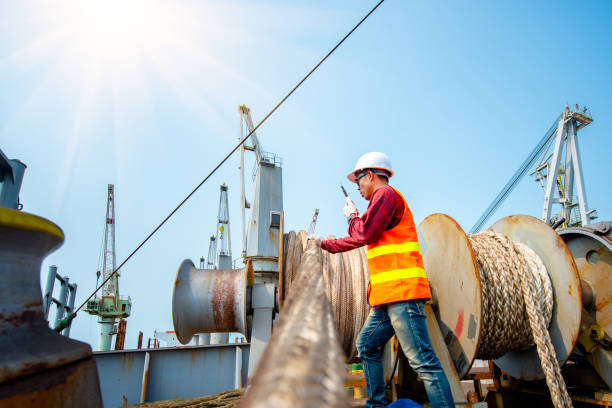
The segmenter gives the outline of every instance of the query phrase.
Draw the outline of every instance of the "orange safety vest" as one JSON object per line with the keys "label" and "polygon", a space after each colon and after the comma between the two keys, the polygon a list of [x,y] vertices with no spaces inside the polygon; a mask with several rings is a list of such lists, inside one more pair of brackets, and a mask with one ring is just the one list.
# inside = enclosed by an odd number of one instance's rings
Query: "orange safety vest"
{"label": "orange safety vest", "polygon": [[403,196],[395,189],[396,193],[400,195],[404,203],[404,210],[403,215],[398,225],[389,230],[384,231],[381,238],[374,244],[368,245],[367,252],[370,280],[368,288],[368,299],[371,306],[415,299],[431,299],[431,291],[427,280],[422,257],[418,241],[417,233],[412,214]]}

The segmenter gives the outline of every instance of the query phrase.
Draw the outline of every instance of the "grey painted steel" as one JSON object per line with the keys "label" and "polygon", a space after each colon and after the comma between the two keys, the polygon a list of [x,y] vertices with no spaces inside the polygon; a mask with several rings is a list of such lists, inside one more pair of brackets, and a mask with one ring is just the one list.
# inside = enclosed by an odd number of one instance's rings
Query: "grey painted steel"
{"label": "grey painted steel", "polygon": [[554,143],[554,148],[552,157],[550,163],[545,190],[545,194],[543,208],[542,220],[546,222],[550,221],[550,214],[553,202],[553,189],[556,185],[556,177],[562,152],[561,150],[565,136],[565,122],[567,119],[564,113],[562,114],[559,120]]}
{"label": "grey painted steel", "polygon": [[[73,284],[69,284],[68,286],[69,292],[69,297],[68,302],[65,308],[67,316],[68,315],[70,315],[74,310],[74,306],[77,288],[77,284]],[[71,320],[67,327],[63,330],[62,334],[67,337],[69,337],[72,322]]]}
{"label": "grey painted steel", "polygon": [[47,279],[45,287],[45,291],[43,297],[43,310],[45,319],[48,319],[49,310],[52,302],[53,292],[57,271],[57,266],[51,265],[49,268]]}
{"label": "grey painted steel", "polygon": [[0,279],[3,283],[0,287],[0,366],[0,406],[22,406],[25,400],[33,405],[61,407],[100,406],[100,395],[97,383],[97,374],[91,356],[91,348],[87,344],[64,337],[50,328],[44,317],[42,305],[42,293],[40,285],[41,263],[46,256],[62,244],[64,236],[59,227],[45,219],[12,209],[0,208]]}
{"label": "grey painted steel", "polygon": [[252,297],[251,306],[253,310],[253,327],[250,341],[251,343],[251,350],[249,364],[249,378],[256,372],[259,362],[270,339],[274,315],[275,299],[276,289],[274,284],[261,284],[255,284],[252,288]]}
{"label": "grey painted steel", "polygon": [[218,257],[218,269],[233,269],[232,266],[232,262],[231,255],[225,255],[219,254]]}
{"label": "grey painted steel", "polygon": [[[592,118],[586,113],[586,109],[580,113],[576,104],[576,111],[571,111],[568,106],[562,113],[560,117],[554,142],[554,149],[551,155],[548,154],[548,147],[544,152],[540,164],[534,172],[537,181],[546,180],[542,220],[549,223],[553,216],[551,212],[553,204],[561,204],[560,216],[566,220],[566,225],[571,223],[571,211],[574,206],[578,205],[580,216],[579,225],[587,226],[590,220],[596,218],[594,209],[589,212],[577,139],[577,130],[592,122]],[[577,203],[573,200],[574,184],[577,191]],[[560,178],[563,184],[559,185]],[[562,157],[565,150],[565,158]]]}
{"label": "grey painted steel", "polygon": [[57,300],[57,310],[56,314],[54,327],[57,327],[63,318],[65,314],[65,308],[68,300],[69,282],[69,277],[63,277],[60,281],[61,283],[59,297]]}
{"label": "grey painted steel", "polygon": [[[583,297],[583,306],[581,331],[588,330],[591,325],[599,325],[608,335],[612,334],[612,286],[610,282],[612,278],[612,223],[608,221],[591,224],[584,227],[570,228],[562,230],[559,233],[566,243],[576,263],[580,276],[582,288],[588,295]],[[599,346],[587,354],[587,359],[607,385],[612,389],[612,352]]]}
{"label": "grey painted steel", "polygon": [[[54,324],[55,328],[63,318],[63,317],[72,313],[74,306],[77,284],[69,284],[69,278],[60,276],[57,272],[57,266],[51,265],[49,268],[42,305],[44,317],[47,321],[51,304],[55,302],[57,309]],[[60,289],[59,298],[57,299],[53,297],[53,291],[56,279],[60,281]],[[64,336],[69,337],[72,320],[62,332]]]}
{"label": "grey painted steel", "polygon": [[281,212],[283,208],[282,195],[282,168],[272,163],[263,160],[259,162],[255,182],[253,200],[247,235],[247,258],[253,260],[253,267],[255,272],[265,271],[270,272],[278,272],[279,228],[271,225],[272,214]]}
{"label": "grey painted steel", "polygon": [[214,394],[234,389],[236,385],[236,363],[238,354],[242,362],[239,366],[241,371],[239,386],[246,385],[246,375],[248,367],[249,343],[238,344],[194,346],[170,348],[112,351],[94,353],[100,379],[100,385],[104,408],[123,406],[122,396],[127,397],[128,405],[139,403],[141,391],[146,352],[150,354],[149,369],[145,402],[180,398],[189,398]]}
{"label": "grey painted steel", "polygon": [[248,337],[246,313],[247,309],[247,283],[252,280],[252,270],[249,263],[244,269],[230,270],[219,270],[197,269],[191,260],[184,260],[179,267],[175,281],[172,299],[172,312],[174,329],[180,342],[184,344],[188,343],[195,334],[202,333],[231,332],[239,332]]}
{"label": "grey painted steel", "polygon": [[144,364],[142,377],[141,384],[141,392],[140,399],[139,403],[144,403],[146,400],[147,387],[148,383],[148,379],[150,364],[150,352],[147,351],[145,354]]}
{"label": "grey painted steel", "polygon": [[98,322],[100,325],[100,331],[99,342],[98,347],[99,351],[106,351],[110,350],[112,341],[112,334],[115,322],[115,318],[110,317],[99,317]]}
{"label": "grey painted steel", "polygon": [[220,259],[218,265],[217,264],[218,269],[231,269],[231,251],[229,207],[228,200],[228,188],[224,183],[220,187],[220,196],[218,212],[218,217],[216,234],[217,242],[217,252],[219,256],[228,256],[230,259],[230,266],[226,268],[221,266]]}
{"label": "grey painted steel", "polygon": [[17,159],[8,159],[0,149],[0,207],[5,207],[13,209],[20,209],[19,194],[25,170],[27,166]]}
{"label": "grey painted steel", "polygon": [[215,269],[216,251],[216,239],[214,235],[213,234],[210,238],[208,254],[208,256],[206,265],[206,269]]}
{"label": "grey painted steel", "polygon": [[216,333],[211,333],[210,336],[210,344],[227,344],[229,341],[229,337],[230,333],[228,332],[222,333],[224,332],[218,332]]}

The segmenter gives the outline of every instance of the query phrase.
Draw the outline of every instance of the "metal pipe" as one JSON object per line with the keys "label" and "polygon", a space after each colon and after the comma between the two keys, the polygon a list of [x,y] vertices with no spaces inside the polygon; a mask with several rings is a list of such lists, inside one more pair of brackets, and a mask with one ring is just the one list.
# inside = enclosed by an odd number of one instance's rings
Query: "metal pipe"
{"label": "metal pipe", "polygon": [[[74,305],[77,287],[77,283],[68,285],[69,291],[69,299],[68,304],[66,310],[68,315],[74,311]],[[72,321],[71,321],[63,332],[62,334],[67,337],[69,337]]]}
{"label": "metal pipe", "polygon": [[143,371],[142,382],[141,388],[140,403],[144,403],[146,399],[147,386],[150,363],[150,352],[146,351],[145,356]]}
{"label": "metal pipe", "polygon": [[101,329],[99,341],[99,351],[106,351],[110,350],[112,337],[112,332],[114,327],[115,319],[113,318],[104,318],[100,317],[98,321],[100,323]]}
{"label": "metal pipe", "polygon": [[43,296],[43,306],[44,318],[48,321],[48,315],[52,300],[53,291],[57,270],[57,266],[51,265],[49,268],[46,285],[45,288],[45,292]]}
{"label": "metal pipe", "polygon": [[242,377],[242,352],[241,347],[237,346],[235,348],[236,357],[235,360],[235,374],[234,389],[238,389],[243,388]]}
{"label": "metal pipe", "polygon": [[63,318],[65,313],[65,308],[67,301],[68,296],[68,292],[69,278],[64,276],[60,281],[61,281],[60,293],[58,299],[58,306],[56,314],[55,323],[55,328]]}
{"label": "metal pipe", "polygon": [[[244,175],[244,144],[240,149],[240,179],[241,189],[240,198],[241,202],[240,206],[241,212],[242,236],[242,257],[246,256],[246,247],[247,243],[246,239],[246,214],[245,216],[246,206],[245,184]],[[243,135],[243,117],[242,112],[240,115],[240,133],[239,140],[242,141]],[[239,107],[240,113],[241,111]]]}

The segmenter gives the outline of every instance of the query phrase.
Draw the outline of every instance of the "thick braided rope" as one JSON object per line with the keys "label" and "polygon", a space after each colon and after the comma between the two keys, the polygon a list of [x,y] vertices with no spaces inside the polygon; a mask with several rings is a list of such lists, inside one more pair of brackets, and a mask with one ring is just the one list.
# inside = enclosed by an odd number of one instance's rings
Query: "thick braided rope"
{"label": "thick braided rope", "polygon": [[469,237],[478,263],[483,293],[483,325],[482,332],[483,338],[477,354],[477,358],[488,359],[500,358],[506,352],[528,348],[535,343],[550,392],[555,407],[571,407],[572,403],[563,380],[548,329],[552,315],[553,296],[551,283],[543,263],[534,251],[522,244],[513,242],[502,235],[491,231],[485,231]]}
{"label": "thick braided rope", "polygon": [[[355,341],[369,312],[369,307],[367,301],[367,287],[368,279],[367,256],[365,248],[359,248],[345,253],[331,254],[322,250],[322,272],[325,285],[326,294],[331,307],[333,320],[342,347],[349,360],[356,355]],[[297,273],[307,247],[305,231],[298,232],[290,231],[284,235],[283,255],[283,292],[286,297],[289,292],[289,288],[298,277]]]}

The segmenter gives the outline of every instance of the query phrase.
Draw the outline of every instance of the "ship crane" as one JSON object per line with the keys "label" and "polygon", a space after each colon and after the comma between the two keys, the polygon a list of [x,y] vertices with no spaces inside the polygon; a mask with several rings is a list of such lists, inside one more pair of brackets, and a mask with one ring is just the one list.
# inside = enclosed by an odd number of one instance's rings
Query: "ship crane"
{"label": "ship crane", "polygon": [[211,235],[209,244],[208,257],[205,269],[232,269],[232,264],[231,243],[230,239],[229,216],[228,193],[228,187],[224,182],[220,187],[220,195],[217,222],[216,234]]}
{"label": "ship crane", "polygon": [[[99,351],[105,351],[110,350],[111,342],[116,320],[118,318],[128,318],[131,312],[131,301],[130,297],[119,297],[119,274],[116,273],[105,283],[101,291],[101,296],[88,301],[85,310],[87,313],[98,316],[98,321],[101,325],[101,329],[99,343]],[[115,233],[115,204],[114,185],[109,183],[108,188],[103,259],[103,267],[102,272],[104,280],[108,279],[116,268]]]}
{"label": "ship crane", "polygon": [[[585,186],[582,171],[577,139],[577,131],[593,122],[592,117],[585,106],[582,110],[576,103],[574,111],[567,106],[558,118],[551,126],[522,164],[470,230],[470,234],[480,231],[486,223],[516,186],[528,170],[532,168],[539,156],[539,161],[531,175],[535,176],[535,180],[541,184],[545,192],[543,210],[541,220],[556,227],[585,226],[597,217],[596,210],[588,210]],[[561,205],[561,214],[552,214],[553,204]],[[577,191],[577,196],[573,197],[574,185]],[[565,160],[562,159],[565,151]]]}

